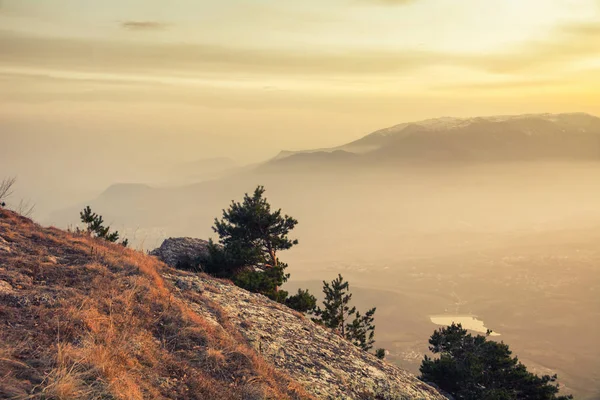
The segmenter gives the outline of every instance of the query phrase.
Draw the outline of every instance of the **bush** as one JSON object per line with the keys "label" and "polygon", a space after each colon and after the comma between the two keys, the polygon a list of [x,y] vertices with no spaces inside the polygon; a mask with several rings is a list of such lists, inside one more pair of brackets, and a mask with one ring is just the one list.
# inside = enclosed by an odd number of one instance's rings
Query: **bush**
{"label": "bush", "polygon": [[194,269],[199,269],[206,273],[216,277],[227,279],[232,279],[239,273],[247,267],[241,258],[217,244],[210,238],[206,254],[202,255],[194,264],[193,262]]}
{"label": "bush", "polygon": [[233,282],[238,286],[252,292],[262,294],[273,300],[280,302],[284,302],[287,296],[287,292],[279,289],[279,288],[288,277],[284,274],[283,268],[279,267],[275,267],[265,271],[255,270],[246,270],[239,273],[233,278]]}
{"label": "bush", "polygon": [[309,313],[313,311],[316,307],[317,300],[315,296],[311,295],[308,290],[298,289],[298,293],[296,295],[288,297],[285,301],[286,306],[300,312],[305,313]]}

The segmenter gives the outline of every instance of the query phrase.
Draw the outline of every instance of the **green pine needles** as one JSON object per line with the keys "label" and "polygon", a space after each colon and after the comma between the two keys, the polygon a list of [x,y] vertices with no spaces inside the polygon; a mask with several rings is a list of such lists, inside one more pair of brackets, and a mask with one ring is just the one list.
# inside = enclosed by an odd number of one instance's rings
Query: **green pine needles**
{"label": "green pine needles", "polygon": [[338,277],[329,283],[324,281],[323,284],[323,292],[325,296],[322,310],[319,306],[314,312],[316,316],[315,321],[324,325],[340,333],[340,335],[362,349],[368,351],[373,348],[375,327],[374,322],[374,315],[377,308],[371,308],[363,315],[354,307],[349,305],[352,295],[349,290],[349,284],[340,274]]}
{"label": "green pine needles", "polygon": [[[86,206],[80,213],[80,218],[81,222],[87,225],[86,229],[88,234],[92,235],[98,238],[106,240],[110,242],[117,242],[120,236],[118,231],[111,232],[109,226],[104,226],[104,221],[102,216],[95,213],[91,210],[90,206]],[[128,245],[128,239],[124,239],[120,244],[127,248]]]}
{"label": "green pine needles", "polygon": [[513,357],[508,345],[488,340],[489,332],[485,335],[470,335],[461,324],[451,324],[453,325],[436,330],[429,340],[431,352],[440,356],[435,359],[425,356],[420,368],[422,380],[435,383],[443,390],[457,399],[472,400],[564,400],[573,399],[572,395],[560,395],[556,375],[538,376],[528,371],[517,357]]}

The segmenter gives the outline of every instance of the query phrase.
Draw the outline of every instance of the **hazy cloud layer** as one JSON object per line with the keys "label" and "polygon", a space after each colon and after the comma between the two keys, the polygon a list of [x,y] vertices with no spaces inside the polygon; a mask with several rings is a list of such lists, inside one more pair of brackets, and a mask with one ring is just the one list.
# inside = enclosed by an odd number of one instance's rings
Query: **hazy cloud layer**
{"label": "hazy cloud layer", "polygon": [[122,27],[127,30],[138,31],[159,31],[164,29],[169,25],[163,22],[153,21],[126,21],[121,23]]}
{"label": "hazy cloud layer", "polygon": [[[567,66],[571,63],[600,56],[600,24],[567,24],[558,28],[545,40],[527,42],[513,48],[484,54],[464,54],[410,49],[394,51],[388,50],[363,51],[350,49],[333,51],[297,49],[276,50],[239,48],[220,45],[157,44],[82,40],[31,36],[0,30],[0,45],[3,63],[14,66],[52,68],[113,73],[134,72],[139,73],[162,72],[176,73],[181,72],[229,74],[279,74],[283,76],[332,76],[398,74],[434,66],[455,66],[480,70],[488,73],[511,74],[533,72],[549,72],[552,67]],[[163,28],[165,24],[156,22],[129,22],[134,30],[154,30]]]}
{"label": "hazy cloud layer", "polygon": [[558,27],[549,39],[528,42],[508,51],[472,58],[473,65],[477,65],[492,72],[501,73],[508,73],[531,69],[537,70],[554,65],[563,65],[580,60],[592,59],[600,56],[600,23],[587,23],[583,24],[571,24]]}
{"label": "hazy cloud layer", "polygon": [[374,4],[385,5],[392,6],[405,5],[413,3],[417,1],[418,0],[363,0],[364,2]]}
{"label": "hazy cloud layer", "polygon": [[47,38],[29,36],[0,31],[0,46],[3,50],[3,62],[15,65],[73,69],[96,70],[107,72],[146,72],[157,71],[184,72],[188,71],[203,72],[277,73],[294,75],[299,74],[367,74],[400,72],[439,62],[444,62],[444,55],[423,51],[387,52],[382,51],[362,52],[345,51],[333,52],[321,52],[247,49],[212,45],[122,43],[103,41],[86,41],[77,39]]}

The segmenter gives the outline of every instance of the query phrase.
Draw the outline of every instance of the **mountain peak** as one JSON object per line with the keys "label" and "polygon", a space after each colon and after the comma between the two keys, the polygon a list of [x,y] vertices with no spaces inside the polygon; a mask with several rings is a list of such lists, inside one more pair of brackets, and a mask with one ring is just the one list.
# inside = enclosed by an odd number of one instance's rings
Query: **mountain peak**
{"label": "mountain peak", "polygon": [[379,130],[367,136],[388,136],[396,134],[404,130],[410,126],[417,126],[428,131],[439,131],[456,129],[461,128],[477,123],[482,123],[486,122],[493,123],[497,123],[517,120],[534,119],[539,119],[554,122],[575,118],[598,119],[590,114],[579,112],[575,113],[562,113],[556,114],[548,113],[530,114],[485,116],[475,117],[450,117],[448,116],[403,123]]}

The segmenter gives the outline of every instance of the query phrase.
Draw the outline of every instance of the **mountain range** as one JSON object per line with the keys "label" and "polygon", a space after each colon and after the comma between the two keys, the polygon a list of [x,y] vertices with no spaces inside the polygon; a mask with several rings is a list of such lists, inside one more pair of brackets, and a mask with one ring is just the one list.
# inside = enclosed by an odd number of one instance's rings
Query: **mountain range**
{"label": "mountain range", "polygon": [[569,113],[567,114],[535,114],[465,118],[444,117],[400,124],[376,131],[358,140],[339,146],[331,148],[297,151],[283,151],[266,164],[279,167],[292,165],[321,163],[336,164],[359,163],[365,165],[394,162],[422,163],[427,162],[488,162],[544,160],[600,160],[600,118],[584,113]]}

